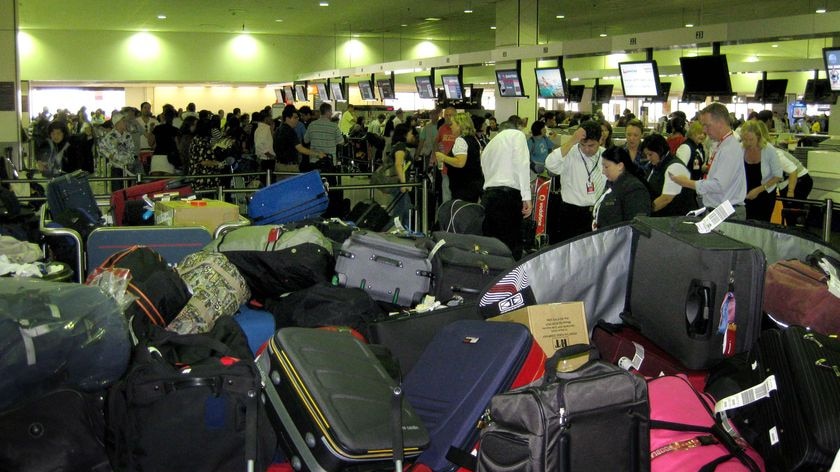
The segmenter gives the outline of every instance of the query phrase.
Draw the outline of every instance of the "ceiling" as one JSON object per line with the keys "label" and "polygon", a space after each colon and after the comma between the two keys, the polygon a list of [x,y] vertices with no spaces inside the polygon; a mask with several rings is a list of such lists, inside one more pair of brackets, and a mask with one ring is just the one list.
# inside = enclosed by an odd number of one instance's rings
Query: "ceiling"
{"label": "ceiling", "polygon": [[[256,34],[339,36],[355,35],[388,38],[407,38],[481,42],[478,51],[495,42],[496,4],[498,0],[328,0],[329,6],[319,6],[320,0],[98,0],[19,0],[19,24],[21,29],[155,31],[178,32],[231,33],[245,31]],[[840,0],[748,0],[735,3],[730,0],[533,0],[537,6],[538,43],[543,43],[595,37],[603,33],[614,35],[678,28],[689,22],[697,26],[766,18],[770,21],[784,21],[785,16],[811,14],[818,8],[824,7],[831,11],[840,10]],[[436,21],[425,19],[431,17],[440,18]]]}

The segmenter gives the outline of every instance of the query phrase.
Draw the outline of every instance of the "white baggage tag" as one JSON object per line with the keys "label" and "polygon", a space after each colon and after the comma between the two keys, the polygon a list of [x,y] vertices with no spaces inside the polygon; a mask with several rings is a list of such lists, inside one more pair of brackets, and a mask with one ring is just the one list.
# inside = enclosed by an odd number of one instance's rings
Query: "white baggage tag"
{"label": "white baggage tag", "polygon": [[718,226],[729,216],[735,212],[734,208],[728,200],[725,201],[717,207],[701,221],[694,224],[698,227],[698,231],[702,234],[706,234],[712,231]]}
{"label": "white baggage tag", "polygon": [[775,380],[775,376],[771,375],[765,379],[765,381],[755,386],[725,398],[717,402],[714,409],[715,414],[747,405],[764,398],[769,397],[770,392],[777,389],[777,385]]}

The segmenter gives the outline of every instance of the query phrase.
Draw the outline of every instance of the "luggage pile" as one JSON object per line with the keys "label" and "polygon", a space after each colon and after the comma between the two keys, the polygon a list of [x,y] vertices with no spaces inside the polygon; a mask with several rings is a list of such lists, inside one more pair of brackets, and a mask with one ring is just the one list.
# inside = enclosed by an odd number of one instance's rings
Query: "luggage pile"
{"label": "luggage pile", "polygon": [[[826,270],[837,269],[837,251],[816,241],[764,228],[725,223],[706,235],[684,218],[642,218],[538,251],[517,263],[499,240],[462,232],[388,233],[320,217],[327,193],[321,198],[295,197],[294,211],[270,198],[252,199],[254,223],[224,232],[172,265],[152,247],[132,246],[109,254],[89,275],[86,285],[25,281],[0,284],[0,326],[7,341],[0,360],[0,422],[0,470],[139,470],[453,471],[516,471],[829,470],[840,446],[840,343],[834,338],[840,309]],[[518,309],[564,302],[582,302],[585,344],[569,341],[570,318],[514,317]]]}

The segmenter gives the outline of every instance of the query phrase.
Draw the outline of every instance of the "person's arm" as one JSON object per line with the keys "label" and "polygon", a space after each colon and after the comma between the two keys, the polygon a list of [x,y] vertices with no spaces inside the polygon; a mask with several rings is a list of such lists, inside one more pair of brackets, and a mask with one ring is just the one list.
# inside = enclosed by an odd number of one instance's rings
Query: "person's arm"
{"label": "person's arm", "polygon": [[300,143],[295,145],[295,149],[300,153],[312,157],[322,158],[326,155],[323,152],[317,151],[307,148]]}
{"label": "person's arm", "polygon": [[586,137],[586,131],[582,128],[578,128],[572,136],[572,138],[565,143],[560,147],[562,156],[564,156],[568,154],[572,148],[576,145]]}
{"label": "person's arm", "polygon": [[306,144],[311,144],[311,137],[310,128],[306,128],[306,130],[303,136],[303,142]]}
{"label": "person's arm", "polygon": [[652,205],[652,210],[655,212],[661,210],[673,201],[675,195],[669,195],[661,194],[660,196],[653,200]]}
{"label": "person's arm", "polygon": [[[395,172],[398,178],[400,183],[406,183],[405,170],[405,164],[406,150],[401,149],[394,152],[394,160]],[[400,187],[401,192],[408,192],[410,189],[410,187]]]}
{"label": "person's arm", "polygon": [[676,183],[682,187],[697,190],[696,181],[691,180],[690,178],[682,175],[675,175],[669,173],[668,175],[671,180]]}

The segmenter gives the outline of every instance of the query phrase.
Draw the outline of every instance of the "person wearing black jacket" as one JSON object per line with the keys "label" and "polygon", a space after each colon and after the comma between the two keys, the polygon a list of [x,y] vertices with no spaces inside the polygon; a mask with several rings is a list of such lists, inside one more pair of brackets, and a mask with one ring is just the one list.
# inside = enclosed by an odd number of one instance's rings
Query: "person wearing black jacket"
{"label": "person wearing black jacket", "polygon": [[680,159],[671,154],[668,142],[660,135],[654,134],[645,139],[643,146],[643,151],[651,165],[647,180],[653,200],[653,216],[682,216],[698,207],[696,194],[693,189],[681,187],[670,179],[668,175],[680,175],[688,177],[690,173],[688,169]]}
{"label": "person wearing black jacket", "polygon": [[638,166],[633,162],[625,148],[613,146],[602,152],[602,170],[608,182],[603,193],[594,208],[593,230],[630,220],[639,215],[649,216],[651,212],[651,203],[650,194],[644,183],[642,173]]}

